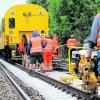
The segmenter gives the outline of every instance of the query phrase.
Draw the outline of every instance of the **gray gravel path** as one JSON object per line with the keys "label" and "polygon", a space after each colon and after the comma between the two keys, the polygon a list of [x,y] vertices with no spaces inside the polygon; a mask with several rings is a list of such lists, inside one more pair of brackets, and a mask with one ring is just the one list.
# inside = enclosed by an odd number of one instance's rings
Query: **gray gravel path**
{"label": "gray gravel path", "polygon": [[30,86],[26,86],[28,85],[26,84],[16,77],[16,76],[6,69],[7,71],[14,80],[15,82],[16,80],[16,82],[22,89],[23,90],[24,90],[27,95],[32,99],[30,100],[45,100],[45,98],[41,95],[39,95],[39,92],[31,87]]}
{"label": "gray gravel path", "polygon": [[4,73],[1,69],[0,67],[0,100],[21,100],[17,93],[16,92],[12,85],[4,74]]}

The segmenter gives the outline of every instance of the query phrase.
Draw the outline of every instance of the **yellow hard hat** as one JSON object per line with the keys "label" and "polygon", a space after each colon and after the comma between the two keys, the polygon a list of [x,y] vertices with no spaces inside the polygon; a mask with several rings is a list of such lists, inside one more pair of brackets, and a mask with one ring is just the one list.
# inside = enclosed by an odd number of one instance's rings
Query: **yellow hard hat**
{"label": "yellow hard hat", "polygon": [[94,59],[94,57],[95,56],[91,55],[91,59]]}

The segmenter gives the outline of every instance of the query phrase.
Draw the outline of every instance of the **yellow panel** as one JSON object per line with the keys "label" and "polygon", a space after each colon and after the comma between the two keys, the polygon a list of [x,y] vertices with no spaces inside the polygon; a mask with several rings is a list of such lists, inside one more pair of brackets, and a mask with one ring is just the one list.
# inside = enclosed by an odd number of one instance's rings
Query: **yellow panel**
{"label": "yellow panel", "polygon": [[30,39],[30,35],[28,34],[32,34],[32,31],[20,31],[19,34],[20,32],[19,40],[21,40],[22,35],[25,34],[28,41]]}

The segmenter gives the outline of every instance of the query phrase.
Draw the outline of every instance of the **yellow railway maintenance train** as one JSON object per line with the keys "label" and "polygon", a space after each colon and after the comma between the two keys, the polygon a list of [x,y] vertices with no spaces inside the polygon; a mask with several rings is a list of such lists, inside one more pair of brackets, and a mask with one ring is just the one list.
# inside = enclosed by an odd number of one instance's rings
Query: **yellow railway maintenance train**
{"label": "yellow railway maintenance train", "polygon": [[[4,18],[2,20],[0,36],[0,47],[1,53],[4,53],[2,54],[6,56],[4,57],[10,56],[11,59],[19,59],[21,58],[16,55],[17,54],[16,51],[17,47],[16,47],[19,43],[21,40],[22,35],[25,34],[27,38],[28,39],[32,33],[34,29],[35,30],[36,29],[40,35],[45,36],[48,32],[48,12],[42,7],[38,5],[34,4],[19,4],[21,5],[16,5],[7,10],[7,12],[5,14]],[[9,49],[10,53],[6,52],[7,49]],[[10,48],[7,48],[7,44],[10,47]]]}

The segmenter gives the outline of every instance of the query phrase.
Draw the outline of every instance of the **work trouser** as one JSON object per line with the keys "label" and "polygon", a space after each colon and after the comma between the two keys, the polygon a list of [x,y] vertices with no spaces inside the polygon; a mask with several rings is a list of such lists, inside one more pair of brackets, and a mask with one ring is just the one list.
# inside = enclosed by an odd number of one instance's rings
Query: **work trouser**
{"label": "work trouser", "polygon": [[52,52],[44,52],[43,55],[44,62],[44,66],[43,70],[48,70],[52,69]]}
{"label": "work trouser", "polygon": [[24,54],[22,54],[22,65],[24,65],[25,67],[26,55]]}

